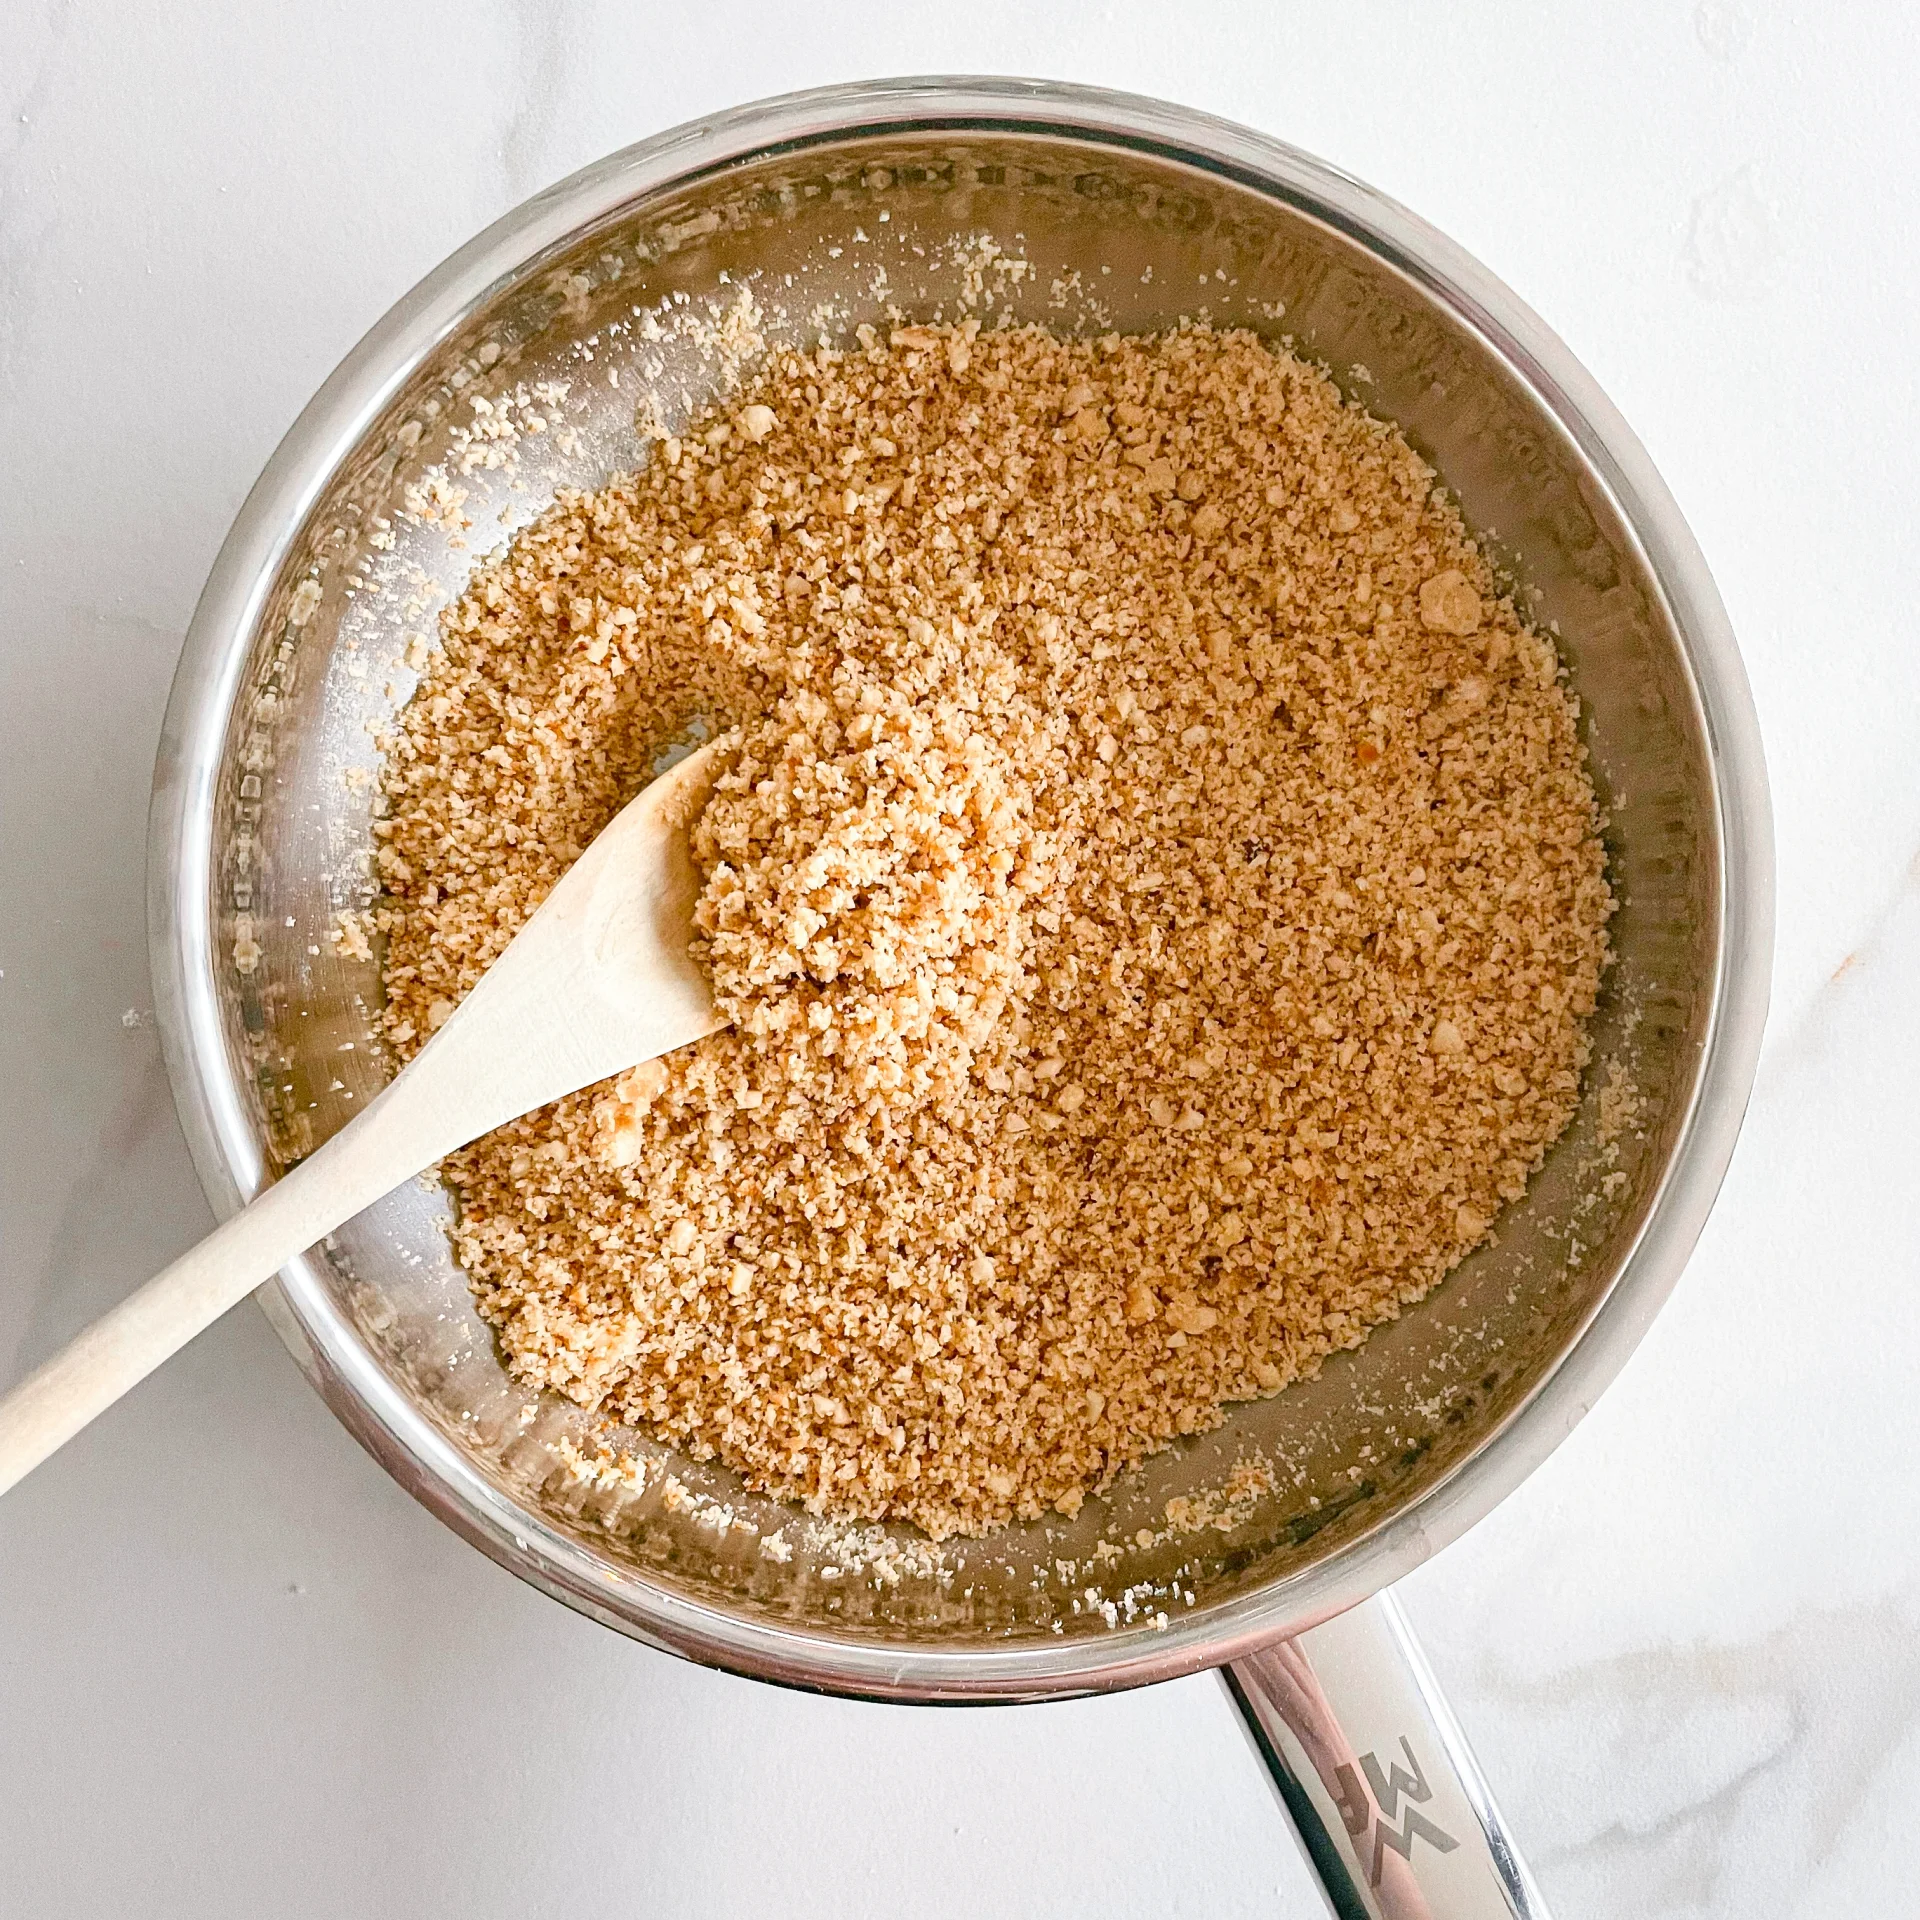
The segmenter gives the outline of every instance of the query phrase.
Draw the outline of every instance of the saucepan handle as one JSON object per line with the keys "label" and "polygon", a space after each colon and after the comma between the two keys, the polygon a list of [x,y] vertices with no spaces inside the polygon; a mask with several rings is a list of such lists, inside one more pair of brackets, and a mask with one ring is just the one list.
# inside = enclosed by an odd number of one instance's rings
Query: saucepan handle
{"label": "saucepan handle", "polygon": [[1542,1898],[1513,1847],[1473,1755],[1395,1601],[1387,1593],[1294,1638],[1276,1642],[1222,1669],[1222,1678],[1321,1879],[1337,1920],[1547,1920]]}

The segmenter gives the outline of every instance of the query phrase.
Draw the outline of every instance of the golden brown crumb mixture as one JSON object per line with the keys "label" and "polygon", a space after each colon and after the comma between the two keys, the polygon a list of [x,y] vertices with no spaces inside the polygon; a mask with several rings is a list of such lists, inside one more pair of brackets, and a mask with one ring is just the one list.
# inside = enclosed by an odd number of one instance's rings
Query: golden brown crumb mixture
{"label": "golden brown crumb mixture", "polygon": [[1274,1392],[1434,1287],[1517,1195],[1574,1109],[1611,911],[1595,800],[1555,651],[1505,601],[1431,469],[1314,368],[1245,332],[1081,340],[908,327],[855,352],[776,353],[730,404],[597,493],[570,493],[474,577],[391,750],[385,837],[391,1038],[409,1052],[454,1004],[673,741],[703,722],[740,729],[737,756],[697,826],[699,941],[732,1028],[503,1129],[451,1159],[461,1257],[512,1369],[823,1512],[914,1520],[936,1537],[1064,1511],[1168,1439],[1218,1423],[1224,1403]]}

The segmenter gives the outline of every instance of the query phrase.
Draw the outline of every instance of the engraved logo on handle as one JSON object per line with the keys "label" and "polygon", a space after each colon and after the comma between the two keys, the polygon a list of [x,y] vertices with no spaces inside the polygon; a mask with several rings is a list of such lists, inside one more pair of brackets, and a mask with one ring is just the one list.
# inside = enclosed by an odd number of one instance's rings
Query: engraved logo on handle
{"label": "engraved logo on handle", "polygon": [[[1421,1838],[1441,1854],[1453,1851],[1460,1843],[1419,1810],[1432,1796],[1432,1790],[1405,1734],[1398,1741],[1406,1760],[1406,1769],[1390,1759],[1383,1770],[1374,1751],[1360,1756],[1359,1765],[1365,1784],[1352,1766],[1344,1763],[1335,1768],[1338,1810],[1359,1858],[1368,1861],[1369,1884],[1379,1888],[1388,1847],[1410,1863],[1415,1841]],[[1393,1824],[1403,1795],[1407,1803],[1403,1822]],[[1370,1860],[1363,1842],[1370,1826],[1373,1830]]]}

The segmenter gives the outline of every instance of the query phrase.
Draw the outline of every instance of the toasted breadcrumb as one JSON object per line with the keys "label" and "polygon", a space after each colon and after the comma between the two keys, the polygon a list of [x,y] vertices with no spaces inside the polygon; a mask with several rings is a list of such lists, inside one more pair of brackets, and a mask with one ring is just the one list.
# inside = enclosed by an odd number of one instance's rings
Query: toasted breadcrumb
{"label": "toasted breadcrumb", "polygon": [[511,1369],[825,1514],[913,1521],[938,1538],[1077,1507],[1142,1456],[1295,1379],[1432,1289],[1518,1195],[1575,1108],[1611,912],[1596,801],[1555,650],[1515,613],[1428,466],[1316,370],[1246,332],[1075,340],[967,326],[905,328],[852,354],[783,352],[630,477],[557,500],[452,606],[390,754],[380,867],[390,899],[388,1034],[403,1055],[422,1043],[674,741],[717,725],[740,733],[692,842],[704,883],[696,939],[732,1028],[504,1128],[451,1159],[459,1253]]}

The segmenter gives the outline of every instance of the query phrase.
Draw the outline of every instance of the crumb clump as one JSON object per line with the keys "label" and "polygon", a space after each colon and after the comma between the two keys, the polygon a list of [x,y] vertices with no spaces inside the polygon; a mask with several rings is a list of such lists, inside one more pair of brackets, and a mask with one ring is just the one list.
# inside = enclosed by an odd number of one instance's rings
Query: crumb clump
{"label": "crumb clump", "polygon": [[391,1041],[405,1055],[447,1015],[591,838],[689,729],[738,728],[734,757],[692,834],[703,885],[696,938],[731,1028],[506,1127],[450,1159],[460,1256],[512,1370],[827,1515],[914,1521],[936,1538],[1067,1512],[1146,1454],[1307,1373],[1436,1286],[1519,1194],[1576,1105],[1611,913],[1596,800],[1556,652],[1505,599],[1454,506],[1407,442],[1299,359],[1245,332],[1081,339],[972,325],[871,335],[858,351],[775,352],[732,400],[599,491],[569,494],[472,577],[389,753],[381,851]]}
{"label": "crumb clump", "polygon": [[1264,1500],[1275,1490],[1276,1480],[1270,1464],[1262,1457],[1244,1457],[1237,1460],[1222,1486],[1193,1496],[1178,1496],[1167,1501],[1165,1513],[1169,1529],[1183,1535],[1207,1529],[1229,1534],[1255,1516]]}

